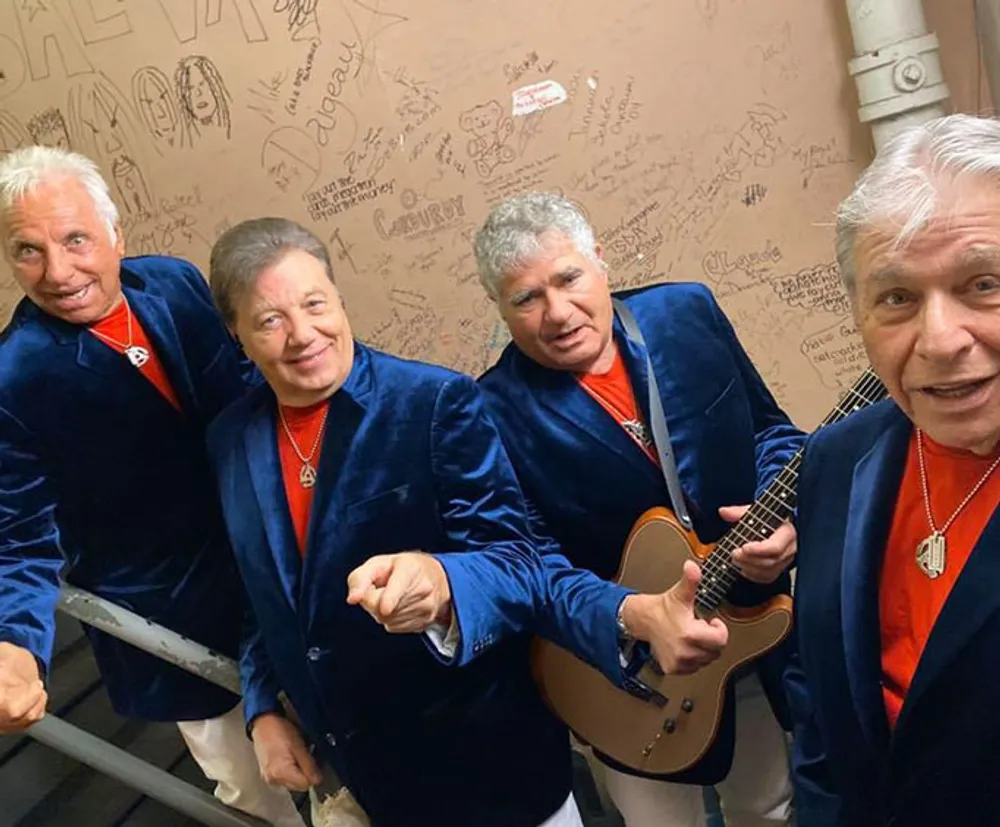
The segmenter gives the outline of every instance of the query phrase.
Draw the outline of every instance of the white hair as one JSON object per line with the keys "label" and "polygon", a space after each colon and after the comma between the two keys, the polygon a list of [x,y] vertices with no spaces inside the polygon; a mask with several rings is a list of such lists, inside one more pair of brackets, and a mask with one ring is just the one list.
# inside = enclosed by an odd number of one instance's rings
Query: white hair
{"label": "white hair", "polygon": [[597,263],[596,244],[593,229],[579,208],[568,199],[555,193],[534,192],[506,199],[491,210],[475,237],[474,248],[480,281],[489,295],[495,299],[499,296],[502,280],[527,262],[541,254],[543,236],[553,233],[561,234],[571,241],[579,252]]}
{"label": "white hair", "polygon": [[57,179],[69,177],[79,181],[89,195],[100,218],[107,228],[112,244],[117,240],[116,227],[119,215],[108,186],[95,163],[83,155],[56,148],[41,146],[34,146],[13,151],[0,159],[0,217],[12,209],[20,198],[32,192],[44,183]]}
{"label": "white hair", "polygon": [[936,215],[940,185],[953,182],[960,178],[975,178],[997,186],[1000,199],[1000,120],[955,114],[905,129],[886,143],[857,181],[852,192],[838,207],[836,219],[836,253],[843,283],[852,297],[856,279],[855,247],[859,235],[869,232],[893,233],[896,247],[903,247]]}

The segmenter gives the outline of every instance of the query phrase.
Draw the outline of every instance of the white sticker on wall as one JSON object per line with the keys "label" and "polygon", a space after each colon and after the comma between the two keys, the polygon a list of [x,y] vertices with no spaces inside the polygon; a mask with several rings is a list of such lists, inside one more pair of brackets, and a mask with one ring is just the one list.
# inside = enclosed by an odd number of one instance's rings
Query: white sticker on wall
{"label": "white sticker on wall", "polygon": [[567,100],[567,93],[564,87],[556,81],[548,80],[522,87],[514,91],[512,95],[512,113],[514,117],[526,115],[538,111],[563,103]]}

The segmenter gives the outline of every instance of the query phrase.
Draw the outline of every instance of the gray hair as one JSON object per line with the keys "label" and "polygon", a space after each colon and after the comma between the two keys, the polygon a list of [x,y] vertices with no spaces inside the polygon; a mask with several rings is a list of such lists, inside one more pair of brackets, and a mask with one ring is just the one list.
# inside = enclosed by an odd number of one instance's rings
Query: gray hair
{"label": "gray hair", "polygon": [[894,233],[896,247],[903,247],[934,217],[938,206],[938,184],[966,177],[975,177],[1000,185],[1000,120],[955,114],[905,129],[887,142],[858,180],[852,192],[839,206],[836,218],[836,252],[843,284],[852,297],[856,279],[855,248],[859,235],[873,231]]}
{"label": "gray hair", "polygon": [[311,231],[291,220],[278,217],[264,217],[244,221],[226,230],[217,240],[210,254],[209,280],[214,301],[226,324],[232,326],[236,319],[236,308],[242,296],[253,286],[260,275],[291,252],[298,250],[313,256],[323,265],[330,280],[334,281],[333,269],[327,248]]}
{"label": "gray hair", "polygon": [[476,234],[474,248],[480,281],[489,295],[495,299],[499,296],[502,280],[527,262],[541,254],[543,236],[557,232],[569,239],[580,253],[598,262],[595,250],[596,241],[593,229],[581,210],[570,200],[556,193],[534,192],[508,198],[494,207]]}
{"label": "gray hair", "polygon": [[116,226],[118,222],[119,214],[108,187],[95,162],[83,155],[58,148],[43,146],[33,146],[13,151],[0,159],[0,214],[5,214],[13,208],[18,200],[52,179],[69,177],[79,181],[90,197],[98,215],[106,227],[112,244],[117,240]]}

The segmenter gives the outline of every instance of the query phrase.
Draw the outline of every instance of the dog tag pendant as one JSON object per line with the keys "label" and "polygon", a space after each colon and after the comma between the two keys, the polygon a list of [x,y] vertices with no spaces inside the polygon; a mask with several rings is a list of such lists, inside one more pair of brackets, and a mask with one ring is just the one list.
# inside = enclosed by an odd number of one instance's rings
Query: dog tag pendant
{"label": "dog tag pendant", "polygon": [[124,354],[133,366],[138,369],[145,365],[149,358],[149,351],[145,348],[137,345],[133,345],[128,347],[124,350]]}
{"label": "dog tag pendant", "polygon": [[935,579],[944,573],[946,562],[946,542],[945,537],[940,531],[934,531],[919,544],[916,550],[916,560],[918,568],[930,579]]}

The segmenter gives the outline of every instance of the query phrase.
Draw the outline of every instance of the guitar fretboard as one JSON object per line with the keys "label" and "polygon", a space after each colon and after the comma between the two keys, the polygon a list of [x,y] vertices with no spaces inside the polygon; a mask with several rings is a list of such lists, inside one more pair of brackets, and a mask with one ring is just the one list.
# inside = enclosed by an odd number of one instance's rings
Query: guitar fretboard
{"label": "guitar fretboard", "polygon": [[[778,474],[752,505],[747,512],[719,542],[702,565],[702,578],[696,599],[699,609],[706,613],[716,612],[741,572],[731,558],[732,552],[746,543],[764,540],[792,516],[796,502],[796,486],[803,453],[801,449]],[[880,401],[886,397],[887,391],[879,379],[869,367],[844,395],[836,406],[818,427],[823,427],[839,421],[856,411]]]}

